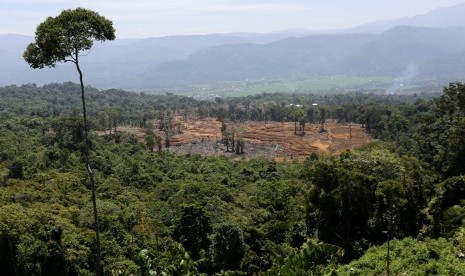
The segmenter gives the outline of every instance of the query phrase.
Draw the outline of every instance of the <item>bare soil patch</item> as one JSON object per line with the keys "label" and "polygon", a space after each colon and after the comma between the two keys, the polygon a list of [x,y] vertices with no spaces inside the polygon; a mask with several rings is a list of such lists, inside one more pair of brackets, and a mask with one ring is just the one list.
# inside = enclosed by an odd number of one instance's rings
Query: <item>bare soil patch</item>
{"label": "bare soil patch", "polygon": [[[176,122],[182,124],[182,133],[173,135],[170,140],[171,146],[169,151],[181,153],[196,153],[206,155],[224,155],[239,159],[260,156],[278,161],[282,161],[295,159],[302,160],[309,156],[312,152],[337,154],[345,150],[355,148],[372,141],[370,135],[358,124],[339,124],[329,119],[325,125],[326,132],[319,132],[320,124],[306,124],[304,136],[294,134],[294,122],[283,123],[279,122],[259,122],[255,121],[237,122],[227,122],[227,130],[234,130],[236,134],[236,139],[242,138],[245,142],[245,154],[237,155],[226,151],[225,147],[220,143],[221,137],[221,123],[213,118],[198,120],[189,119],[183,120],[180,116],[175,118]],[[144,130],[140,128],[119,126],[118,131],[130,133],[135,135],[143,141]],[[164,133],[155,129],[154,133],[164,139]]]}

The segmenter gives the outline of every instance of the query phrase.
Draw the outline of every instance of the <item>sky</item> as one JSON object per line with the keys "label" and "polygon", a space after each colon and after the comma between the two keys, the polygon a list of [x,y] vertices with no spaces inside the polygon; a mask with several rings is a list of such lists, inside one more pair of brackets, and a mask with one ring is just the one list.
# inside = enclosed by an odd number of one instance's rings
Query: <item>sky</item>
{"label": "sky", "polygon": [[175,35],[241,32],[255,32],[264,33],[296,28],[302,28],[315,30],[342,29],[382,19],[391,19],[422,14],[439,7],[447,7],[464,2],[464,0],[317,0],[288,0],[284,1],[270,0],[60,0],[0,0],[0,34],[16,34],[33,35],[37,25],[50,16],[56,16],[64,9],[70,9],[81,7],[96,11],[113,22],[118,38],[139,38]]}

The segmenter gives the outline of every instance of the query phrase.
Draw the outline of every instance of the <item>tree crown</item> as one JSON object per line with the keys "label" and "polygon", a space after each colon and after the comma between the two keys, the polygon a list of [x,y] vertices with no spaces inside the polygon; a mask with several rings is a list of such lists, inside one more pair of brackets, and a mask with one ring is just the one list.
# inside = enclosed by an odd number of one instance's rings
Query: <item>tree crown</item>
{"label": "tree crown", "polygon": [[112,22],[100,15],[96,12],[82,8],[63,10],[57,17],[48,17],[45,21],[38,25],[36,30],[35,43],[29,44],[23,56],[27,63],[33,68],[54,67],[57,62],[65,62],[69,61],[77,63],[79,52],[83,51],[90,50],[94,41],[115,40],[115,32]]}

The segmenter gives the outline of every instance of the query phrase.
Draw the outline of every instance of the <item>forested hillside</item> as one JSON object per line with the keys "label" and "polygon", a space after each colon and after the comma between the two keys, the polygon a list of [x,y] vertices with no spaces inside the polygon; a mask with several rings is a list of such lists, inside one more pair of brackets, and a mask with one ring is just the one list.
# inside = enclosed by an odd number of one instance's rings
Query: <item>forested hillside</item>
{"label": "forested hillside", "polygon": [[[261,35],[257,34],[206,35],[202,36],[178,36],[115,42],[108,45],[96,45],[91,58],[83,56],[81,60],[83,69],[88,72],[86,79],[95,86],[104,88],[113,87],[142,90],[157,91],[164,89],[187,89],[192,93],[201,85],[208,87],[229,87],[233,85],[244,85],[248,82],[269,83],[276,81],[286,81],[291,83],[328,77],[342,76],[360,79],[393,78],[402,78],[402,82],[409,83],[432,81],[441,85],[452,80],[462,80],[463,72],[461,60],[465,51],[465,27],[434,28],[403,26],[397,26],[378,34],[352,33],[309,34],[307,35],[290,33]],[[17,36],[0,36],[1,57],[5,65],[0,71],[0,85],[21,84],[32,82],[43,84],[48,82],[75,80],[74,68],[61,66],[60,70],[48,70],[32,71],[21,59],[22,50],[32,38]],[[378,88],[389,88],[389,84]],[[342,88],[350,88],[347,84]]]}
{"label": "forested hillside", "polygon": [[[208,48],[197,52],[185,59],[163,63],[146,72],[141,76],[156,82],[161,85],[170,86],[175,83],[193,84],[212,83],[231,81],[241,81],[263,79],[284,79],[291,80],[325,76],[345,75],[366,77],[381,76],[399,77],[412,65],[415,69],[409,78],[428,77],[459,77],[459,72],[451,70],[458,69],[454,61],[452,67],[438,67],[433,65],[436,60],[445,58],[465,51],[464,28],[451,28],[439,29],[401,26],[395,27],[377,35],[361,34],[341,34],[317,35],[295,38],[290,38],[263,45],[250,44],[236,45],[225,45]],[[450,70],[446,74],[443,70]]]}
{"label": "forested hillside", "polygon": [[[363,93],[328,95],[298,94],[265,94],[240,98],[218,98],[213,101],[201,101],[174,95],[155,96],[116,90],[101,91],[88,86],[88,111],[92,126],[91,160],[97,187],[104,275],[340,275],[381,275],[387,272],[387,262],[391,275],[460,275],[465,273],[465,181],[464,177],[465,135],[465,84],[452,83],[439,95],[382,95]],[[79,86],[71,83],[62,84],[10,86],[0,88],[0,258],[1,275],[92,275],[95,261],[92,203],[83,161],[83,126],[79,106]],[[224,122],[252,120],[258,121],[323,122],[330,118],[342,124],[360,123],[377,141],[339,155],[325,155],[317,151],[304,161],[277,162],[263,158],[244,158],[238,161],[217,155],[172,154],[167,147],[157,151],[149,139],[142,140],[119,130],[123,125],[144,127],[148,137],[156,127],[170,132],[167,123],[175,115],[196,118],[212,116]]]}

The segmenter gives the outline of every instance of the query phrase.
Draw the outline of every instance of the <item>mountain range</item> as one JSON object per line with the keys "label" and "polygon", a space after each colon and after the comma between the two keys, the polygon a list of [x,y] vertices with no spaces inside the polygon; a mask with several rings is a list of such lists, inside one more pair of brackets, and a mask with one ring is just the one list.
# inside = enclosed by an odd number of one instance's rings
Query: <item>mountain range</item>
{"label": "mountain range", "polygon": [[[213,84],[251,80],[288,79],[310,79],[325,76],[343,75],[350,76],[383,76],[428,79],[434,78],[452,80],[461,80],[465,74],[465,3],[453,7],[436,9],[429,13],[408,18],[370,23],[345,30],[333,31],[328,34],[303,29],[289,30],[269,34],[239,33],[184,36],[174,36],[140,39],[122,39],[102,44],[96,44],[89,54],[81,59],[84,72],[85,82],[100,88],[108,88],[112,87],[130,89],[147,90],[163,88],[184,87],[201,84]],[[42,84],[52,82],[77,81],[75,68],[68,64],[59,64],[57,68],[38,70],[30,69],[22,59],[22,54],[28,43],[33,42],[33,37],[16,35],[0,35],[0,85],[32,83]]]}
{"label": "mountain range", "polygon": [[465,14],[465,2],[451,7],[446,7],[438,8],[425,14],[418,15],[411,17],[405,17],[392,20],[381,20],[357,26],[349,30],[350,32],[375,33],[379,33],[396,26],[405,26],[428,27],[436,28],[459,27],[465,27],[465,22],[464,18]]}

